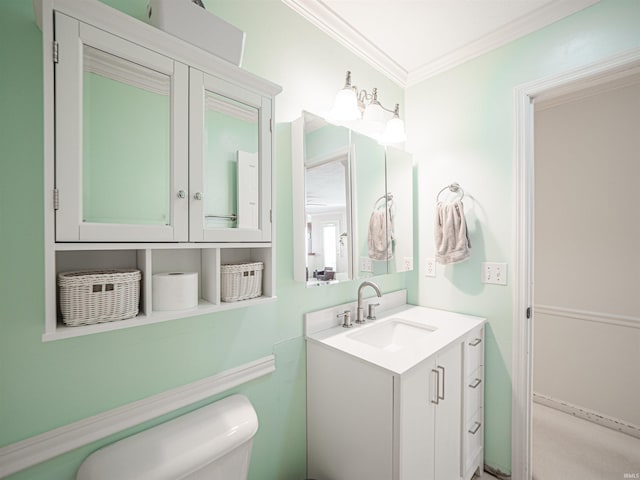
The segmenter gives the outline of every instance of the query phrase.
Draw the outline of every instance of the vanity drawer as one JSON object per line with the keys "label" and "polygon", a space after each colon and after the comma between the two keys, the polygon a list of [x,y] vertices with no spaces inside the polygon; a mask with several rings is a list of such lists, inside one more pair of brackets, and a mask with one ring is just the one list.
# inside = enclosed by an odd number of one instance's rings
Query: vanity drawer
{"label": "vanity drawer", "polygon": [[464,362],[465,360],[464,376],[466,377],[476,370],[479,366],[483,365],[484,337],[484,330],[482,326],[469,334],[466,338],[464,344]]}
{"label": "vanity drawer", "polygon": [[473,417],[466,424],[463,433],[463,447],[464,469],[465,473],[471,467],[478,454],[482,452],[483,444],[484,428],[483,409],[479,409]]}
{"label": "vanity drawer", "polygon": [[464,409],[465,413],[464,420],[465,423],[474,416],[474,415],[482,406],[484,387],[483,368],[479,367],[470,375],[466,379],[464,385]]}

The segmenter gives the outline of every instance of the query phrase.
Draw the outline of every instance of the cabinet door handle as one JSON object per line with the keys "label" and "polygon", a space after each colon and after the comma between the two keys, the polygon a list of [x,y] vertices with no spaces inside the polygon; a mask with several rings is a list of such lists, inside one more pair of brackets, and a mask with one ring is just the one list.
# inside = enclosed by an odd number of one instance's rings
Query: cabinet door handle
{"label": "cabinet door handle", "polygon": [[436,378],[435,383],[436,387],[435,392],[435,401],[433,398],[430,402],[438,406],[440,397],[439,392],[440,378],[440,374],[439,370],[433,369],[432,368],[431,372],[436,374]]}
{"label": "cabinet door handle", "polygon": [[177,193],[177,197],[181,199],[184,199],[186,196],[186,194],[184,190],[179,190]]}
{"label": "cabinet door handle", "polygon": [[474,347],[478,345],[482,342],[482,339],[480,338],[475,338],[473,341],[469,342],[469,345]]}
{"label": "cabinet door handle", "polygon": [[474,426],[470,429],[469,428],[468,433],[475,435],[477,433],[481,426],[481,423],[479,422],[474,422]]}
{"label": "cabinet door handle", "polygon": [[474,388],[474,389],[478,387],[482,381],[481,379],[477,378],[472,383],[468,385],[470,388]]}
{"label": "cabinet door handle", "polygon": [[[440,397],[441,396],[437,397],[441,400],[444,400],[445,398],[445,368],[441,366],[437,366],[438,369],[442,371],[442,396]],[[438,393],[440,393],[440,389],[438,386]]]}
{"label": "cabinet door handle", "polygon": [[203,196],[201,192],[196,192],[194,195],[194,199],[197,200],[202,200]]}

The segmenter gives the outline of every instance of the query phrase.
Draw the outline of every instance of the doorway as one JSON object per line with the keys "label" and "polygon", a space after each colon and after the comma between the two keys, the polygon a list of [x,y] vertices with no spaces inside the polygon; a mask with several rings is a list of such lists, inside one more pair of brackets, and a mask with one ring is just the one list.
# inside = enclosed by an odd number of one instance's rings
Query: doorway
{"label": "doorway", "polygon": [[616,56],[582,68],[523,85],[515,89],[516,202],[514,223],[516,227],[515,258],[514,266],[513,363],[512,375],[513,383],[512,410],[512,477],[516,479],[532,480],[532,418],[533,374],[534,242],[534,103],[550,100],[640,71],[640,49],[625,54]]}

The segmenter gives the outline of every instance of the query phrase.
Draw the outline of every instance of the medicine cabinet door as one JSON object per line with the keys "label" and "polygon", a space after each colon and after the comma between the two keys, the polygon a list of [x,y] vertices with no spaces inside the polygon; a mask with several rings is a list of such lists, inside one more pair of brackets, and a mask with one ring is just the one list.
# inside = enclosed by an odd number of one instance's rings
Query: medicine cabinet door
{"label": "medicine cabinet door", "polygon": [[353,205],[356,222],[356,243],[355,248],[357,271],[357,278],[365,278],[389,273],[389,263],[393,250],[393,232],[389,213],[392,206],[387,197],[385,158],[385,150],[376,140],[356,132],[351,133],[351,144],[353,163],[355,200]]}
{"label": "medicine cabinet door", "polygon": [[387,196],[389,200],[391,220],[389,224],[393,230],[391,236],[392,242],[389,260],[389,273],[405,272],[413,270],[413,239],[414,235],[413,228],[413,162],[411,154],[387,145],[386,150],[386,174]]}
{"label": "medicine cabinet door", "polygon": [[219,242],[271,242],[271,99],[254,93],[235,85],[192,68],[190,74],[190,241]]}
{"label": "medicine cabinet door", "polygon": [[56,242],[126,241],[187,241],[188,232],[188,67],[169,58],[57,12],[55,18],[55,34],[58,47],[58,59],[55,65],[56,192]]}

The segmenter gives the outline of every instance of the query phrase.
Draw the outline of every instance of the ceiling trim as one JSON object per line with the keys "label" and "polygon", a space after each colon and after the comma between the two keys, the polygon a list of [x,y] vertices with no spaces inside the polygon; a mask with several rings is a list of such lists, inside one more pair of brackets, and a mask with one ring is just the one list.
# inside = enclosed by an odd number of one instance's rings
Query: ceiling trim
{"label": "ceiling trim", "polygon": [[377,47],[321,0],[281,0],[284,4],[288,6],[328,35],[402,87],[407,86],[408,71],[402,67],[392,58]]}
{"label": "ceiling trim", "polygon": [[406,86],[412,86],[433,76],[487,53],[492,50],[505,45],[515,40],[547,26],[565,17],[599,2],[601,0],[562,0],[545,5],[530,13],[511,22],[483,37],[456,50],[449,54],[409,72]]}
{"label": "ceiling trim", "polygon": [[563,18],[599,2],[601,0],[557,0],[513,21],[485,36],[431,62],[425,64],[409,72],[371,42],[350,24],[341,17],[321,0],[281,0],[288,6],[351,51],[402,87],[415,85],[429,78],[504,45],[553,23]]}

